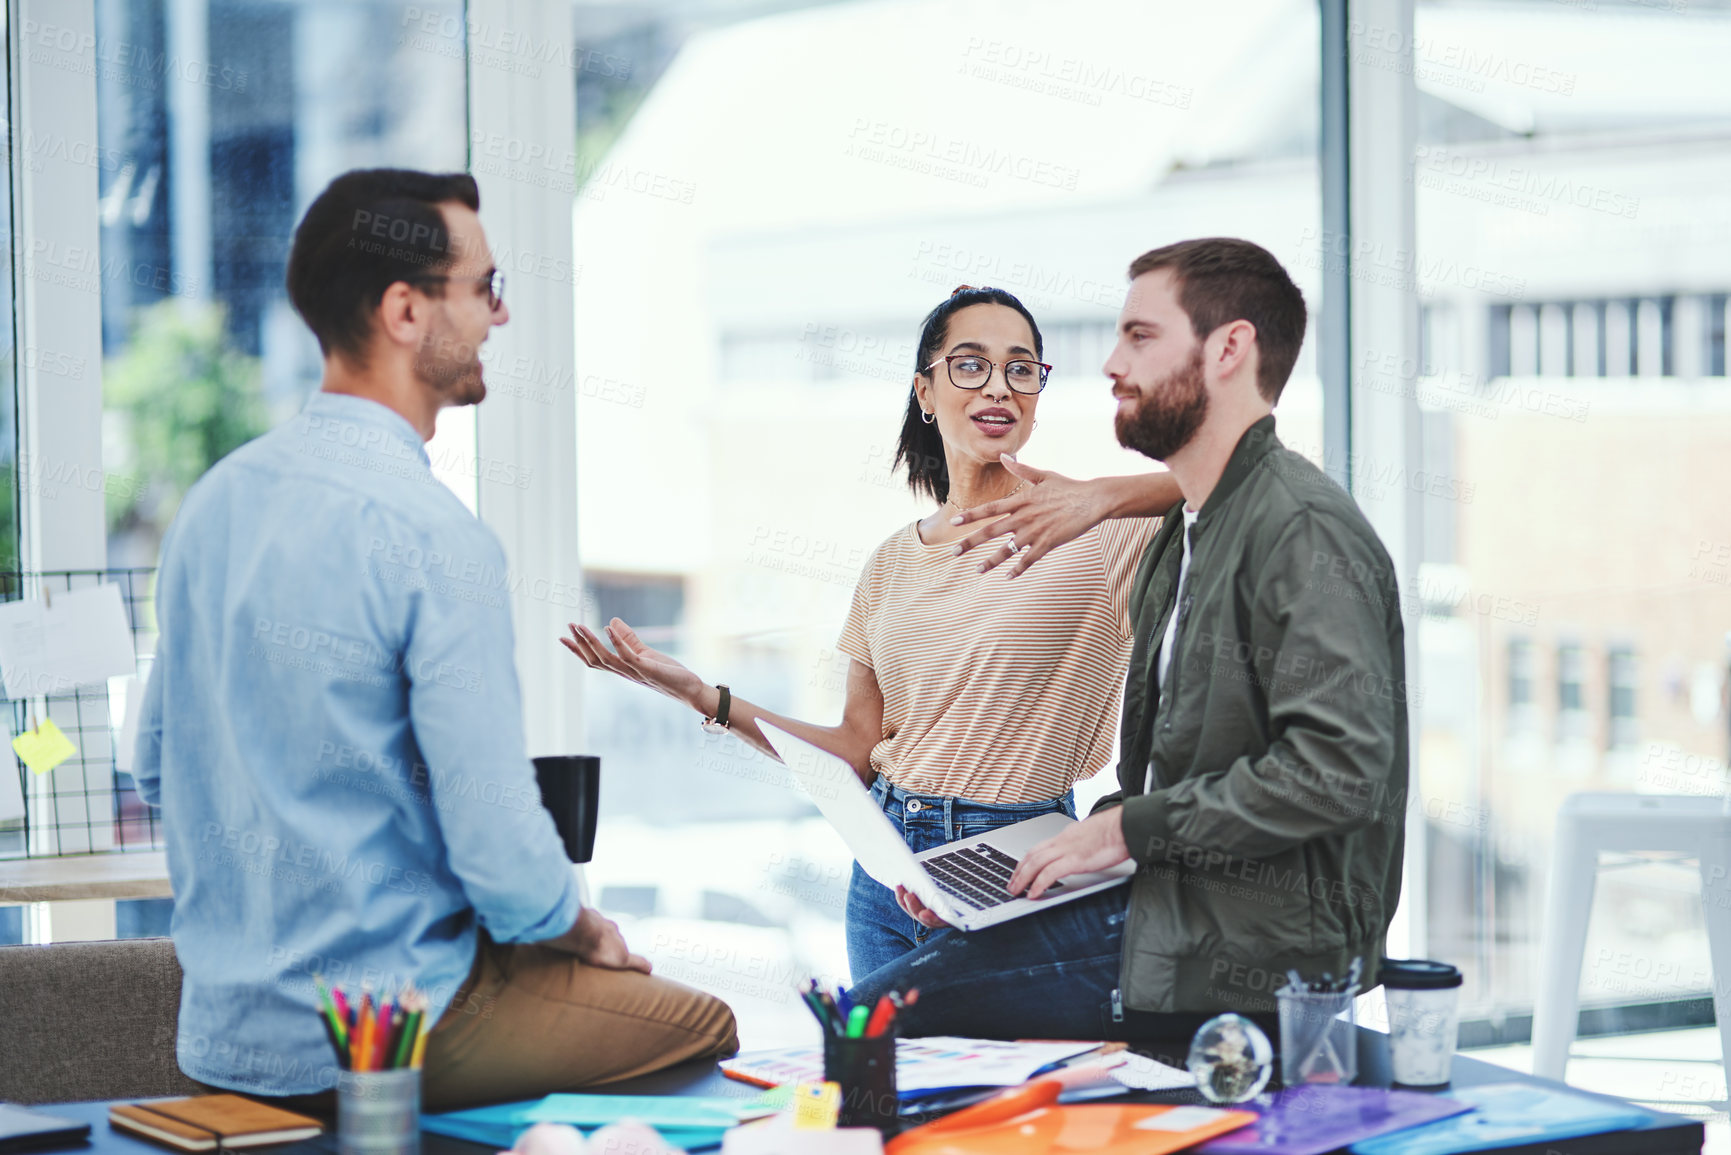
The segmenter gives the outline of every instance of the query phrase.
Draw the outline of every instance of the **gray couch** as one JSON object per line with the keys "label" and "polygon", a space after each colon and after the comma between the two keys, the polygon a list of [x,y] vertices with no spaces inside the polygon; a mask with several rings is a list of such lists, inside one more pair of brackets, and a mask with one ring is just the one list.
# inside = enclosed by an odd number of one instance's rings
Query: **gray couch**
{"label": "gray couch", "polygon": [[27,1104],[199,1093],[202,1089],[179,1071],[175,1058],[181,973],[170,939],[159,938],[31,946],[0,947],[0,1100]]}

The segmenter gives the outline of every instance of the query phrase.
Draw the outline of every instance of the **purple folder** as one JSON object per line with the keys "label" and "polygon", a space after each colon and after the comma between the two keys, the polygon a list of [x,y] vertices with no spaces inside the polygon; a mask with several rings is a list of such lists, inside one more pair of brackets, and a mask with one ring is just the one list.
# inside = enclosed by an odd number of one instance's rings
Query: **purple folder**
{"label": "purple folder", "polygon": [[1469,1104],[1450,1098],[1426,1093],[1353,1086],[1315,1084],[1279,1091],[1270,1105],[1241,1104],[1262,1114],[1257,1123],[1209,1141],[1197,1149],[1200,1155],[1323,1155],[1364,1139],[1436,1121],[1470,1110]]}

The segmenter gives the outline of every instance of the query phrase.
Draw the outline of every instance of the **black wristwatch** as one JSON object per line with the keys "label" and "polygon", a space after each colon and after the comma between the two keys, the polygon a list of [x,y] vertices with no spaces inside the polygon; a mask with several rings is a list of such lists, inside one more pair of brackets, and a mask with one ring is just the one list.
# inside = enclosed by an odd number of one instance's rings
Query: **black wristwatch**
{"label": "black wristwatch", "polygon": [[716,714],[712,717],[705,717],[700,725],[707,732],[713,734],[726,734],[729,730],[729,713],[731,702],[730,688],[724,684],[718,684],[719,700]]}

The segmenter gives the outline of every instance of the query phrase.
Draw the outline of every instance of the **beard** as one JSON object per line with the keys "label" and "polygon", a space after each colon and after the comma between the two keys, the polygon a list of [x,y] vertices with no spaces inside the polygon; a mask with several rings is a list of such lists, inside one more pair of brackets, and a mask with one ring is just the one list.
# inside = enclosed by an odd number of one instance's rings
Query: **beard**
{"label": "beard", "polygon": [[462,406],[479,404],[486,396],[478,345],[471,345],[457,339],[447,325],[437,325],[424,339],[415,356],[413,370],[417,378],[440,394],[448,405]]}
{"label": "beard", "polygon": [[1120,444],[1156,460],[1164,461],[1183,448],[1192,440],[1207,416],[1209,401],[1205,383],[1201,348],[1197,348],[1187,362],[1143,392],[1134,409],[1127,412],[1121,409],[1115,419],[1115,431]]}

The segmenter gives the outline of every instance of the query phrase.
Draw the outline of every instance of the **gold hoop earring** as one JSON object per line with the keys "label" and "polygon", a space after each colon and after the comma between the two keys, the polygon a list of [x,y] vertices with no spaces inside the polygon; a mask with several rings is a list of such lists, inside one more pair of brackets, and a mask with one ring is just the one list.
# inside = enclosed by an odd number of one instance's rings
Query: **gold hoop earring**
{"label": "gold hoop earring", "polygon": [[935,412],[925,411],[922,408],[921,413],[922,422],[929,425],[935,423]]}

